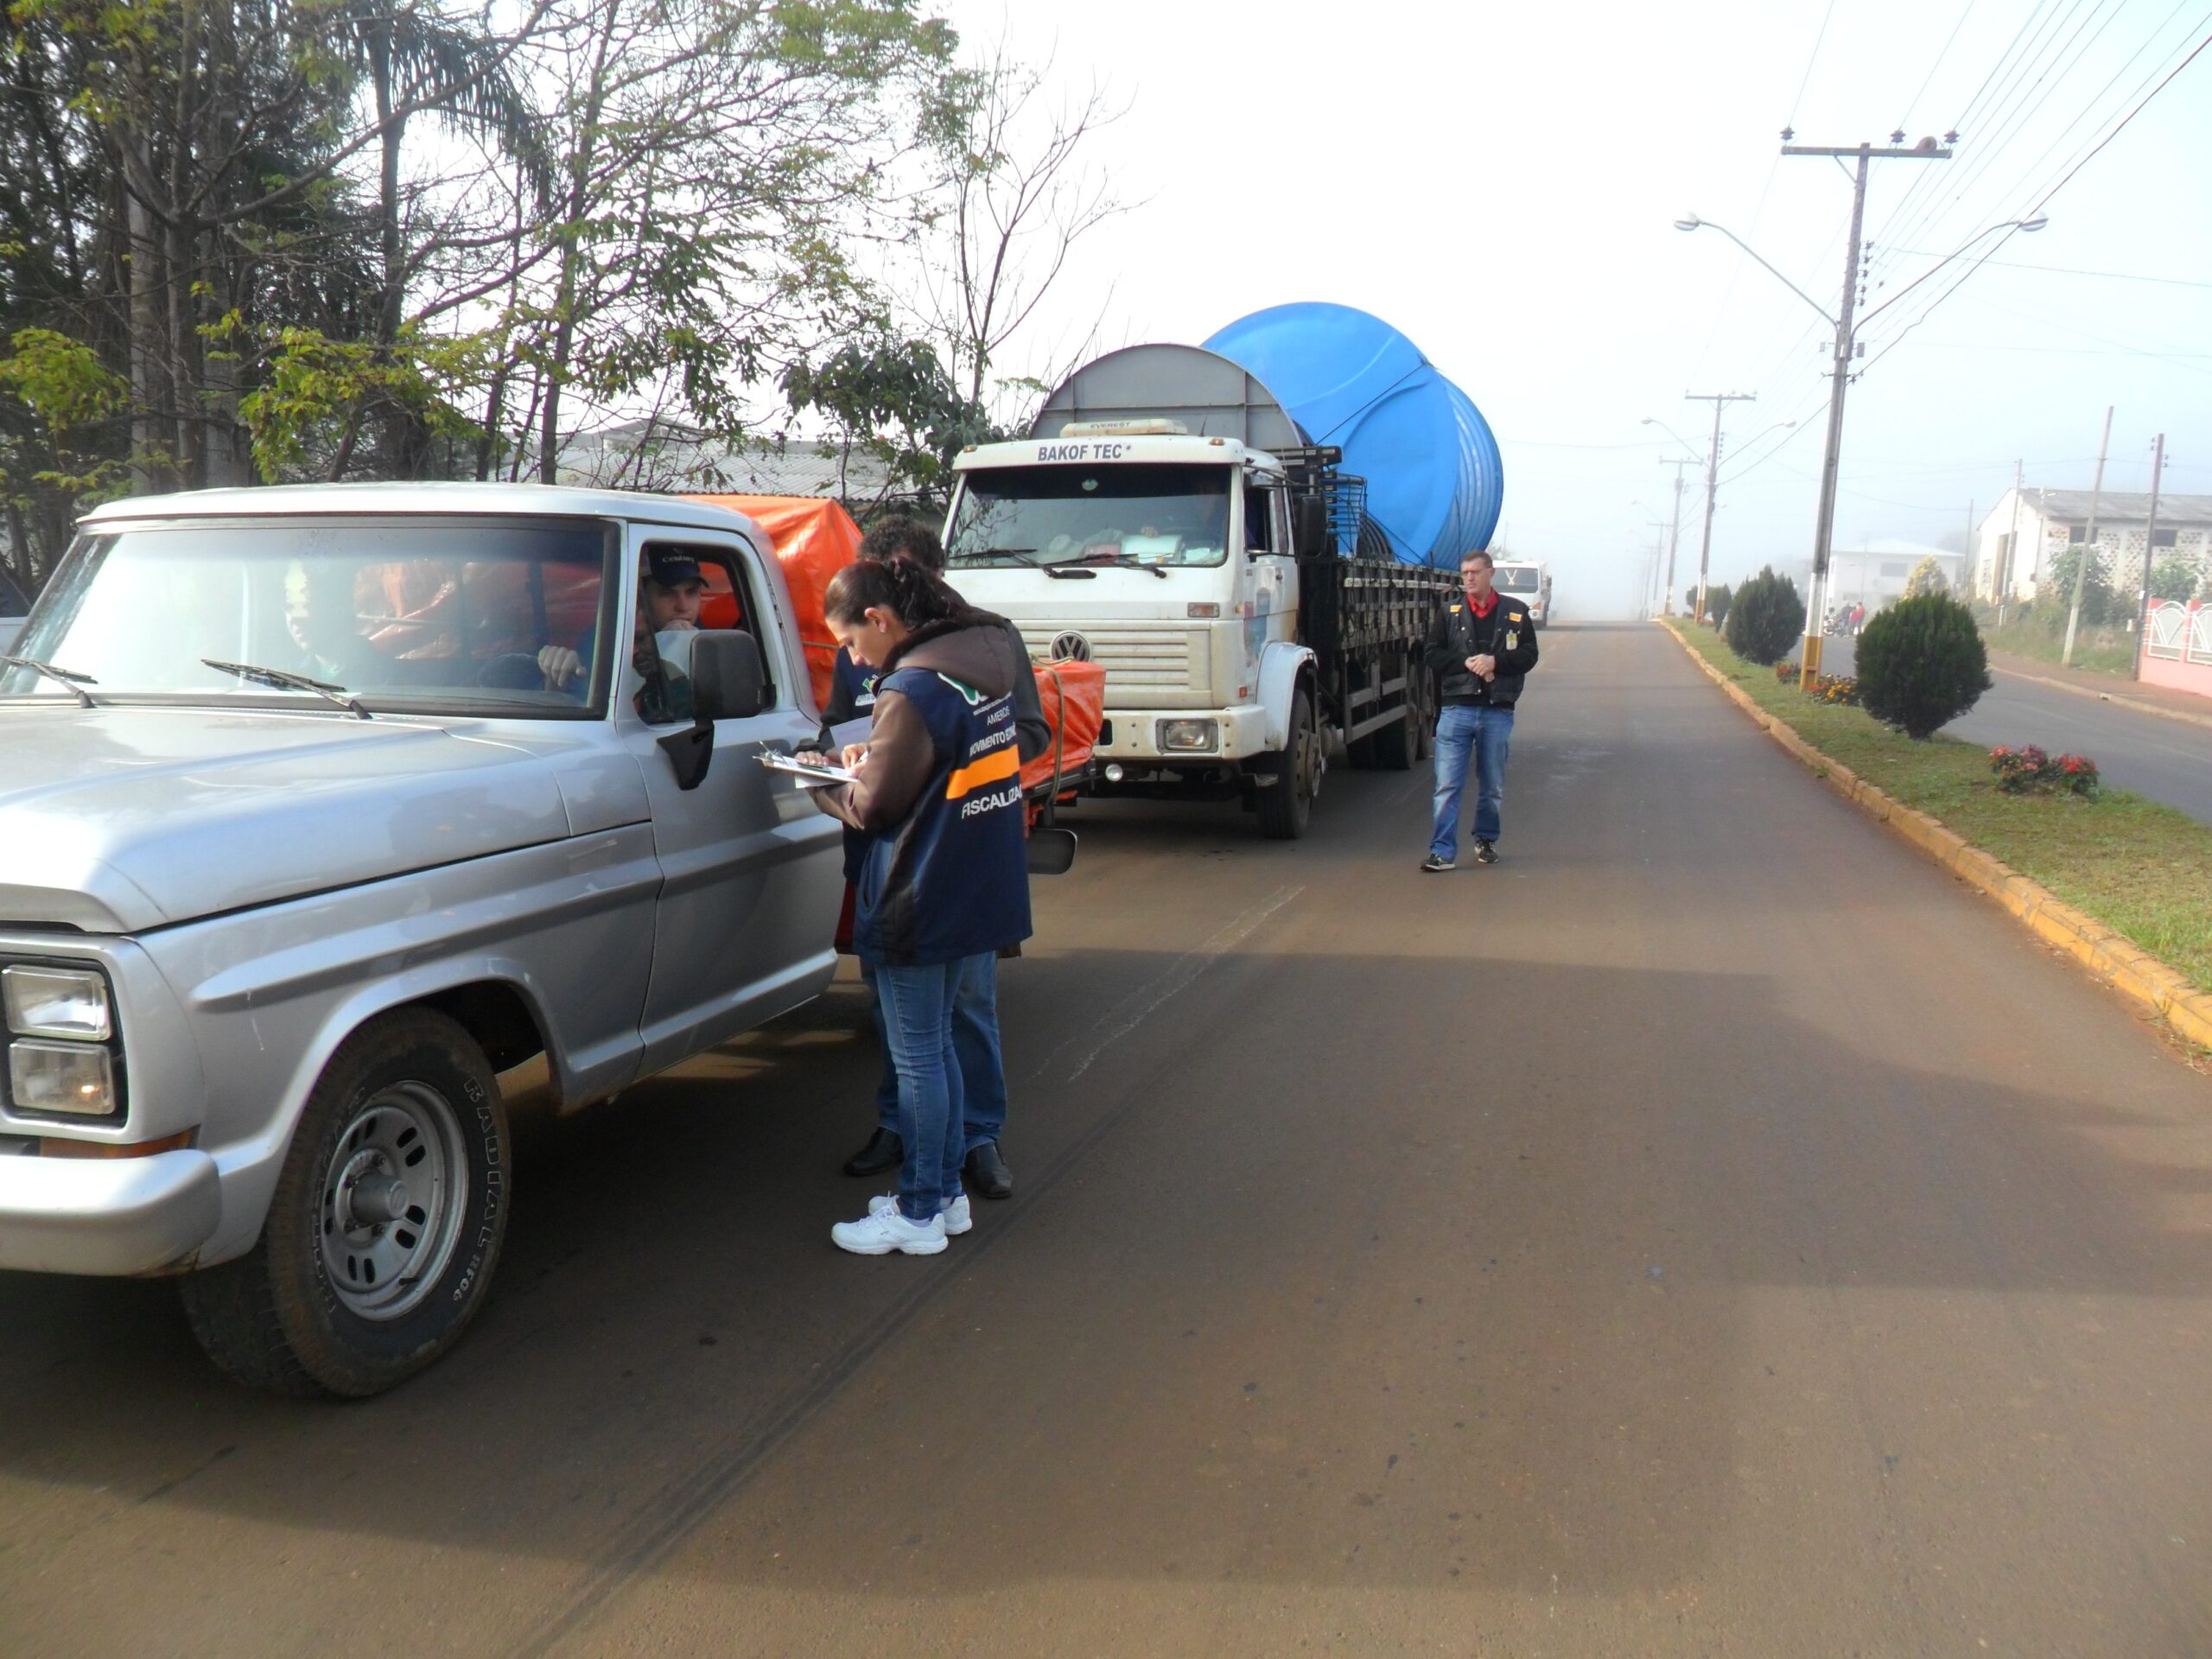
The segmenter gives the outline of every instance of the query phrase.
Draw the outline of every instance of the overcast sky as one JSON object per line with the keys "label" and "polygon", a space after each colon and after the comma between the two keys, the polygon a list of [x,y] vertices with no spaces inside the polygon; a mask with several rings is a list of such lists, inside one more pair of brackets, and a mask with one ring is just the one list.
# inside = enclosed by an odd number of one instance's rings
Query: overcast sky
{"label": "overcast sky", "polygon": [[[1252,309],[1308,298],[1355,304],[1397,325],[1484,409],[1505,454],[1504,543],[1554,561],[1566,614],[1626,614],[1636,606],[1656,520],[1671,512],[1674,442],[1643,417],[1656,416],[1694,441],[1675,589],[1694,580],[1707,404],[1684,402],[1685,391],[1755,392],[1727,410],[1713,578],[1809,557],[1826,401],[1828,329],[1810,307],[1713,231],[1676,232],[1686,213],[1728,226],[1832,312],[1840,290],[1851,184],[1832,161],[1778,156],[1785,124],[1805,143],[1845,144],[1961,130],[1955,160],[1874,162],[1867,212],[1875,306],[1986,226],[2018,218],[2212,27],[2209,0],[1741,0],[1669,7],[1605,0],[1583,6],[1193,0],[951,1],[942,8],[972,43],[1002,33],[1071,86],[1102,78],[1134,101],[1129,116],[1096,141],[1094,159],[1141,207],[1084,242],[1030,347],[1096,317],[1105,342],[1198,340]],[[2019,458],[2031,486],[2088,486],[2106,404],[2116,404],[2107,487],[2145,489],[2152,433],[2168,434],[2167,490],[2212,493],[2212,50],[2207,50],[2049,202],[2047,230],[2012,238],[1950,296],[1877,363],[1885,345],[1970,262],[1961,258],[1874,322],[1846,423],[1837,544],[1880,537],[1934,543],[2001,495]]]}

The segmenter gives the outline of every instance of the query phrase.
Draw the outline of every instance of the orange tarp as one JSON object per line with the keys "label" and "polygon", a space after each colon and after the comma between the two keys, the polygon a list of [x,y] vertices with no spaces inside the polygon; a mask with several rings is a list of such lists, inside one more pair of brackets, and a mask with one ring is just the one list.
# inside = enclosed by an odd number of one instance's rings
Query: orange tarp
{"label": "orange tarp", "polygon": [[857,558],[861,532],[841,504],[829,499],[728,494],[696,494],[686,498],[728,507],[753,519],[767,536],[782,565],[804,645],[817,709],[828,706],[837,648],[823,616],[822,597],[832,576]]}
{"label": "orange tarp", "polygon": [[[1090,764],[1103,720],[1105,672],[1095,662],[1058,662],[1037,664],[1034,669],[1043,713],[1055,736],[1058,769],[1063,776],[1074,777]],[[1022,782],[1026,791],[1051,785],[1055,771],[1056,753],[1050,750],[1022,768]]]}

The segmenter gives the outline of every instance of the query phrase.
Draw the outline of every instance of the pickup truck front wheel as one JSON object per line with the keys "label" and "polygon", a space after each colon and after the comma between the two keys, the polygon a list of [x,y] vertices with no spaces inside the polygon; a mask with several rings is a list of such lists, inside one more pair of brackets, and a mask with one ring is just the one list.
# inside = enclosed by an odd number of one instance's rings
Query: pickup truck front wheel
{"label": "pickup truck front wheel", "polygon": [[185,1278],[181,1293],[194,1332],[215,1364],[248,1386],[296,1395],[365,1396],[383,1391],[430,1363],[457,1340],[483,1301],[508,1219],[508,1141],[505,1116],[494,1077],[480,1048],[456,1022],[431,1010],[401,1010],[369,1023],[338,1049],[311,1093],[279,1178],[261,1239],[245,1257]]}

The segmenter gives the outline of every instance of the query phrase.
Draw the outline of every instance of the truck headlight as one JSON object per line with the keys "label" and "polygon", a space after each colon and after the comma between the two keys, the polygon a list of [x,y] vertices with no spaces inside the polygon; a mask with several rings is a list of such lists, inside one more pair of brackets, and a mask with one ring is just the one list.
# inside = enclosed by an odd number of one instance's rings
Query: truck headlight
{"label": "truck headlight", "polygon": [[25,1039],[11,1043],[8,1051],[10,1095],[16,1110],[99,1116],[112,1116],[118,1106],[111,1053],[104,1046]]}
{"label": "truck headlight", "polygon": [[73,970],[17,965],[0,969],[0,999],[9,1031],[17,1036],[105,1043],[113,1036],[114,1024],[106,980],[99,971]]}
{"label": "truck headlight", "polygon": [[1217,747],[1217,722],[1213,719],[1163,720],[1159,726],[1159,747],[1164,752],[1211,752]]}

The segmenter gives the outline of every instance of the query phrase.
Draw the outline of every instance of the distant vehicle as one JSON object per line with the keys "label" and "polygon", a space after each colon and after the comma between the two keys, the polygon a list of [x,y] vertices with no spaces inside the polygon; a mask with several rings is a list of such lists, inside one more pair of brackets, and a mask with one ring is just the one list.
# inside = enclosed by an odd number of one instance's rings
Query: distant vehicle
{"label": "distant vehicle", "polygon": [[1496,588],[1525,603],[1529,607],[1533,622],[1539,628],[1548,625],[1552,618],[1552,579],[1546,563],[1510,560],[1496,565]]}
{"label": "distant vehicle", "polygon": [[29,611],[29,603],[19,588],[3,571],[0,571],[0,655],[12,651]]}

